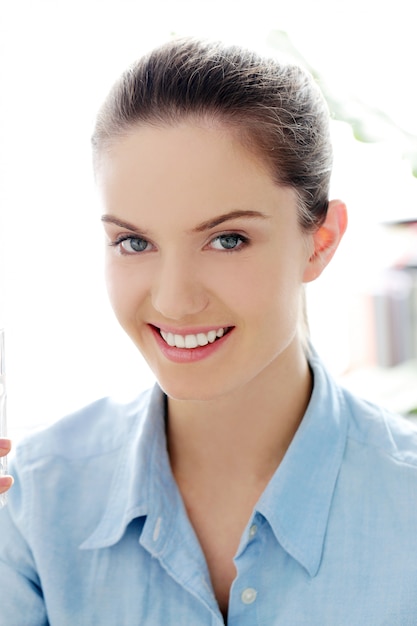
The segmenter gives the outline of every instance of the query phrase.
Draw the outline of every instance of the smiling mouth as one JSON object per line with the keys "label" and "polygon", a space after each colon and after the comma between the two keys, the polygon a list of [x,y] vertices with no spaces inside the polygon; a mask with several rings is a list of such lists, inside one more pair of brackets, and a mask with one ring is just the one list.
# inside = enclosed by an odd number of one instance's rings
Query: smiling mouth
{"label": "smiling mouth", "polygon": [[169,346],[184,349],[192,349],[205,346],[213,343],[228,333],[231,329],[231,327],[226,327],[215,330],[211,330],[206,333],[201,332],[196,334],[190,334],[182,335],[164,331],[158,329],[161,336]]}

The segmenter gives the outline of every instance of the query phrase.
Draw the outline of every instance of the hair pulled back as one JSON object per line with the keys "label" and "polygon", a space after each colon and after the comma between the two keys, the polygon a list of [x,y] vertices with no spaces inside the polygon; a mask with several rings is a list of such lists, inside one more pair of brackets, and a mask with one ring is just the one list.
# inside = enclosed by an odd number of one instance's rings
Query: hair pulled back
{"label": "hair pulled back", "polygon": [[295,65],[283,64],[272,58],[264,58],[253,52],[237,47],[186,39],[166,43],[140,59],[124,72],[112,88],[99,112],[92,140],[95,166],[99,163],[100,154],[118,138],[127,134],[133,127],[143,124],[161,126],[174,125],[188,118],[213,120],[219,122],[234,132],[245,147],[260,157],[268,167],[275,182],[292,188],[298,193],[301,225],[307,231],[319,227],[326,217],[332,160],[332,153],[329,135],[329,113],[322,94],[312,78],[306,71]]}

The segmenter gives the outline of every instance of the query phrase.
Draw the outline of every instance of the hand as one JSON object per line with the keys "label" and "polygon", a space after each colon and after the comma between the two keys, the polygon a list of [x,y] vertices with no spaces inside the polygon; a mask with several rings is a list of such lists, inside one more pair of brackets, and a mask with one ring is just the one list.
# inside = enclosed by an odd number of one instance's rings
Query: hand
{"label": "hand", "polygon": [[[0,476],[0,494],[4,493],[10,488],[13,483],[13,478],[10,476]],[[0,438],[0,457],[6,456],[10,452],[11,444],[10,440]]]}

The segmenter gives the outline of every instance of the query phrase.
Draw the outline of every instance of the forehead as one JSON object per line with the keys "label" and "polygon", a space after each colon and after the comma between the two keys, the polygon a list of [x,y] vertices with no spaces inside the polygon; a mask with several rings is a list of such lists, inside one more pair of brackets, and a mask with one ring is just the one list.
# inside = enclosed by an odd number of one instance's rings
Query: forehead
{"label": "forehead", "polygon": [[219,125],[184,122],[173,126],[157,126],[143,125],[133,128],[124,136],[115,140],[101,156],[97,177],[99,187],[106,212],[129,211],[146,206],[149,211],[165,209],[178,215],[188,211],[198,220],[207,219],[215,212],[240,208],[257,209],[272,208],[276,204],[291,203],[294,210],[297,196],[293,190],[276,184],[262,161],[240,143],[230,130]]}
{"label": "forehead", "polygon": [[132,127],[120,137],[116,137],[110,142],[100,160],[101,165],[100,173],[104,166],[107,176],[109,172],[106,166],[117,164],[119,168],[133,170],[135,162],[141,168],[148,168],[155,172],[162,172],[167,165],[169,169],[167,175],[171,171],[174,163],[178,169],[185,167],[190,170],[203,171],[205,166],[207,173],[223,171],[222,165],[225,159],[231,167],[238,161],[240,167],[248,167],[266,172],[267,168],[260,157],[258,157],[239,141],[237,132],[218,122],[185,120],[171,125],[154,125],[142,124]]}

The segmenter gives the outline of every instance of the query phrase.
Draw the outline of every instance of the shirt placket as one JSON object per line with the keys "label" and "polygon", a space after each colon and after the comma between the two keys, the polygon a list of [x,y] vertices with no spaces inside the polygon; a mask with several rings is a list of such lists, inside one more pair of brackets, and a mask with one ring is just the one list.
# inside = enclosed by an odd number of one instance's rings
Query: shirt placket
{"label": "shirt placket", "polygon": [[262,538],[262,531],[265,521],[257,512],[252,517],[245,531],[238,551],[235,560],[237,575],[232,585],[229,599],[228,626],[257,626],[259,622],[259,604],[262,600],[263,592],[259,570],[261,566]]}

